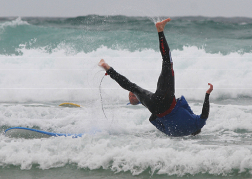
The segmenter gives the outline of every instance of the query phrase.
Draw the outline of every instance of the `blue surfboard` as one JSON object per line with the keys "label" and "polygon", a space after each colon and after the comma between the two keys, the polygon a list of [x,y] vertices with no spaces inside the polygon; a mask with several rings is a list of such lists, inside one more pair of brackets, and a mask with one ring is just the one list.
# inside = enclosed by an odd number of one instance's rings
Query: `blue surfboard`
{"label": "blue surfboard", "polygon": [[84,134],[74,134],[60,133],[56,133],[44,131],[30,128],[20,127],[12,127],[14,128],[10,128],[4,131],[5,135],[5,136],[17,138],[48,138],[54,136],[54,137],[63,136],[67,137],[68,136],[72,136],[74,138],[80,137]]}

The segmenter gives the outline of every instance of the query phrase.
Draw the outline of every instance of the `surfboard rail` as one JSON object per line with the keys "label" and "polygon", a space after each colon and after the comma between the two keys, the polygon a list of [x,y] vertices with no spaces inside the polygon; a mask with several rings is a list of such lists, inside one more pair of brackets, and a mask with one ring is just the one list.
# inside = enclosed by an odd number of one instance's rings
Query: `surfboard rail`
{"label": "surfboard rail", "polygon": [[9,128],[4,131],[5,136],[19,138],[44,138],[53,137],[66,136],[64,137],[72,136],[74,138],[80,137],[84,134],[75,134],[59,133],[49,132],[41,130],[29,128],[21,127],[11,127],[13,128]]}

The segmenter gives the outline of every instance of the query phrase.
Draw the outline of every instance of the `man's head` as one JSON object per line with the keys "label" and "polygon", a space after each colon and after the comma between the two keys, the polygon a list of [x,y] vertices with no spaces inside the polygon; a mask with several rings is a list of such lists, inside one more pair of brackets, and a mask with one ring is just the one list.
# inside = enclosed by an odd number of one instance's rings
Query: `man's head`
{"label": "man's head", "polygon": [[136,105],[139,104],[139,101],[135,95],[131,92],[129,92],[129,100],[132,105]]}

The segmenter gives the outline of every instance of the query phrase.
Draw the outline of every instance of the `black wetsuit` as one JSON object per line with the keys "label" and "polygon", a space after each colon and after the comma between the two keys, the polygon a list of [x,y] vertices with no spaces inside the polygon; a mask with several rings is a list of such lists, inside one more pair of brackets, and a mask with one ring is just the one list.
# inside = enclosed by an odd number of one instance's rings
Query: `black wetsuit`
{"label": "black wetsuit", "polygon": [[[159,37],[160,49],[163,60],[162,65],[162,70],[158,80],[157,87],[155,94],[138,86],[134,83],[130,82],[127,78],[116,72],[112,67],[108,71],[107,69],[107,74],[119,84],[123,88],[134,93],[141,103],[146,107],[147,107],[152,114],[149,120],[152,121],[156,119],[160,115],[161,115],[171,108],[174,102],[176,103],[175,97],[174,78],[173,64],[169,47],[163,32],[159,32],[158,35]],[[201,118],[207,119],[209,112],[209,94],[206,94],[204,103],[202,111]],[[201,131],[195,131],[191,134],[195,135]]]}

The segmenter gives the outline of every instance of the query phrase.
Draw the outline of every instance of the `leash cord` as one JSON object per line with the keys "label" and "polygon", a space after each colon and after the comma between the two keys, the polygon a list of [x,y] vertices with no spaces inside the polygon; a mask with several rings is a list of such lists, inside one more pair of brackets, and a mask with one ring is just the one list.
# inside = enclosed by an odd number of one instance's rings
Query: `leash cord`
{"label": "leash cord", "polygon": [[105,113],[104,109],[102,96],[101,89],[101,85],[103,80],[106,75],[104,75],[101,80],[100,82],[99,89],[101,102],[102,110],[104,115],[107,120],[108,120],[108,119]]}

